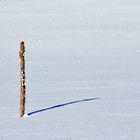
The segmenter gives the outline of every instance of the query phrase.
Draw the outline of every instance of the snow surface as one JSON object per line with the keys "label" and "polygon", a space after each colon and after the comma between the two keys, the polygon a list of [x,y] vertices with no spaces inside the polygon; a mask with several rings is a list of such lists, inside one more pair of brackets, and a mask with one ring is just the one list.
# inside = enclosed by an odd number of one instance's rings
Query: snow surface
{"label": "snow surface", "polygon": [[[0,140],[92,140],[140,140],[140,0],[23,0],[1,0],[0,3]],[[26,112],[28,117],[19,118],[19,57],[18,59],[19,43],[21,40],[25,40],[26,46],[26,75],[28,80],[27,85]]]}

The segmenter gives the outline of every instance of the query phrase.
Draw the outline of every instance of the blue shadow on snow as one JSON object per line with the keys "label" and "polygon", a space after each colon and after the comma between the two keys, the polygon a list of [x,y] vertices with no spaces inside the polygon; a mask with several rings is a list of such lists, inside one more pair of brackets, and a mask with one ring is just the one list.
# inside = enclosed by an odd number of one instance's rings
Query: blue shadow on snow
{"label": "blue shadow on snow", "polygon": [[70,102],[57,105],[50,107],[42,109],[37,110],[29,113],[27,115],[31,116],[32,115],[42,112],[49,110],[50,110],[62,107],[69,105],[78,103],[83,102],[87,102],[99,99],[101,98],[90,98],[88,99],[78,100]]}

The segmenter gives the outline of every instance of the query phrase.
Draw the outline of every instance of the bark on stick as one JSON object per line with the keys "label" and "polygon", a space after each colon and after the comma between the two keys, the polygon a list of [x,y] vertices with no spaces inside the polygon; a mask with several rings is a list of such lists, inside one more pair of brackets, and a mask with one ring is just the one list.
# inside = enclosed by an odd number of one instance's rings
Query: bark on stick
{"label": "bark on stick", "polygon": [[19,113],[20,117],[23,117],[25,113],[25,95],[26,91],[25,80],[25,48],[23,40],[20,44],[20,50],[19,54],[20,60],[20,115]]}

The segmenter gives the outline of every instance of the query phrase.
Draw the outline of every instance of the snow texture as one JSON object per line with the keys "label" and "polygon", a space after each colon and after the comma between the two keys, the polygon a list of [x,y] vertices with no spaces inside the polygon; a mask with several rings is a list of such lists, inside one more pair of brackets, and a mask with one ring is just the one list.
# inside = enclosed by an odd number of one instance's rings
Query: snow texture
{"label": "snow texture", "polygon": [[[1,0],[0,3],[0,140],[92,140],[140,140],[140,37],[140,0],[23,0]],[[25,40],[26,50],[26,79],[27,77],[26,115],[23,119],[19,118],[19,58],[18,54],[19,48],[19,41]]]}

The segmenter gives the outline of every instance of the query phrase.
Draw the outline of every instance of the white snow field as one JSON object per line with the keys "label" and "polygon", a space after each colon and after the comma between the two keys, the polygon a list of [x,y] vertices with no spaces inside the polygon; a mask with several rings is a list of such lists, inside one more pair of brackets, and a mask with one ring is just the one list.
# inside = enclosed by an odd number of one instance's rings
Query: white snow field
{"label": "white snow field", "polygon": [[[140,140],[140,0],[0,0],[0,140]],[[19,118],[19,94],[20,90],[19,79],[19,44],[21,40],[25,40],[26,50],[26,71],[27,83],[26,112],[27,114],[25,118]]]}

